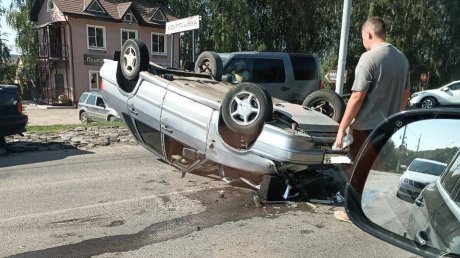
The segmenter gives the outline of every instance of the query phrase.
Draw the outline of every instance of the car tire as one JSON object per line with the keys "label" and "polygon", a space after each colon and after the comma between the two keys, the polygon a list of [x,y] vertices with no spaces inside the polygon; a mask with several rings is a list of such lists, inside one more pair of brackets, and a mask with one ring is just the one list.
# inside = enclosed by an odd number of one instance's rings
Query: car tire
{"label": "car tire", "polygon": [[126,92],[131,92],[134,88],[137,82],[141,71],[147,71],[149,67],[149,54],[147,46],[142,41],[131,39],[126,41],[123,45],[120,56],[120,60],[118,64],[116,76],[118,85]]}
{"label": "car tire", "polygon": [[115,122],[116,120],[116,118],[115,117],[111,115],[111,116],[108,117],[107,121],[110,122]]}
{"label": "car tire", "polygon": [[86,112],[84,111],[82,111],[79,116],[80,121],[85,124],[90,122],[90,121],[88,117]]}
{"label": "car tire", "polygon": [[335,92],[331,90],[324,89],[320,89],[313,92],[306,97],[302,104],[303,105],[328,116],[337,122],[341,120],[345,110],[345,103],[341,96]]}
{"label": "car tire", "polygon": [[223,65],[222,61],[220,57],[217,53],[208,51],[205,51],[200,54],[197,58],[196,62],[195,63],[195,73],[206,74],[210,74],[215,80],[220,81],[222,77],[223,71]]}
{"label": "car tire", "polygon": [[270,120],[272,118],[273,108],[273,104],[272,99],[267,91],[259,85],[252,83],[241,83],[230,89],[224,97],[221,108],[221,113],[222,119],[228,128],[235,133],[247,136],[255,139],[247,139],[250,141],[255,140],[258,136],[265,122]]}
{"label": "car tire", "polygon": [[420,107],[423,109],[428,109],[436,107],[438,103],[437,104],[437,100],[433,97],[424,97],[420,102]]}

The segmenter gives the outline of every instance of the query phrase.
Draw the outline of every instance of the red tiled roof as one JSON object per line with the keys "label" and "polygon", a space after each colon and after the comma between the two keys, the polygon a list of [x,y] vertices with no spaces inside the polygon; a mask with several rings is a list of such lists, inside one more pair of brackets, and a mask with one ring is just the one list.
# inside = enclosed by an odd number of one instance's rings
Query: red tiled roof
{"label": "red tiled roof", "polygon": [[[158,25],[164,25],[164,22],[156,22],[151,20],[152,16],[160,9],[168,21],[172,21],[177,19],[167,7],[154,3],[154,1],[144,0],[126,1],[128,0],[52,0],[55,5],[59,8],[59,10],[65,14],[83,16],[98,18],[110,19],[120,21],[126,12],[130,9],[135,13],[138,18],[142,18],[141,24]],[[44,0],[35,0],[31,11],[30,18],[33,21],[37,21],[39,11],[41,7],[45,2]],[[86,10],[93,1],[98,1],[101,6],[107,13],[100,13],[88,11]]]}

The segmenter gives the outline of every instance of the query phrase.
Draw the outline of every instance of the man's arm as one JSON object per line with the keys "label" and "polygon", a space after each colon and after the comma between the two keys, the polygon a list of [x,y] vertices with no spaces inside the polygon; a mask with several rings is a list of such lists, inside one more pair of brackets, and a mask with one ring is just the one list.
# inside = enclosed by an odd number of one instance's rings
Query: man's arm
{"label": "man's arm", "polygon": [[407,106],[409,100],[410,94],[410,93],[409,89],[404,89],[403,94],[401,106],[401,111],[405,110]]}
{"label": "man's arm", "polygon": [[346,111],[345,109],[344,115],[339,126],[339,130],[337,135],[335,144],[338,148],[342,148],[343,144],[342,140],[346,130],[356,116],[360,110],[367,94],[367,92],[361,91],[354,91],[351,95],[346,107]]}

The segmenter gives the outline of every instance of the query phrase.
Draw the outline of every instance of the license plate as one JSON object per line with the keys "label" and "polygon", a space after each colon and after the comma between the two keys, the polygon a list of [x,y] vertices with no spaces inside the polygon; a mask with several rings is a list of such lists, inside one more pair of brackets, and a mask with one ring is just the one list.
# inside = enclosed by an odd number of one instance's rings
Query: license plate
{"label": "license plate", "polygon": [[323,164],[351,164],[351,161],[349,157],[345,155],[341,154],[325,154],[323,160]]}

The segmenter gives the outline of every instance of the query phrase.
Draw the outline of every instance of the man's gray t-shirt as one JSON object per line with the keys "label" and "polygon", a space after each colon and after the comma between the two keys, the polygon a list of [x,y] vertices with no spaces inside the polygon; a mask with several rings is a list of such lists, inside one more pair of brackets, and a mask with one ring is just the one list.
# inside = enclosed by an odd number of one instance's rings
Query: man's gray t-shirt
{"label": "man's gray t-shirt", "polygon": [[355,79],[352,87],[352,91],[363,91],[367,92],[366,97],[360,110],[351,125],[351,128],[359,130],[370,130],[376,128],[378,124],[391,115],[400,111],[404,89],[409,89],[409,66],[408,61],[404,54],[392,45],[387,43],[383,43],[375,46],[361,56],[355,71]]}

